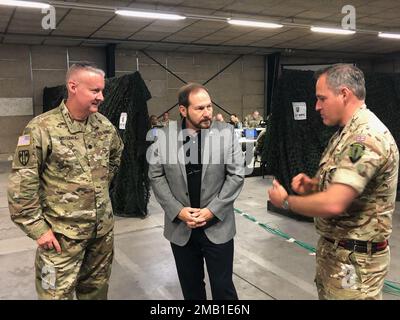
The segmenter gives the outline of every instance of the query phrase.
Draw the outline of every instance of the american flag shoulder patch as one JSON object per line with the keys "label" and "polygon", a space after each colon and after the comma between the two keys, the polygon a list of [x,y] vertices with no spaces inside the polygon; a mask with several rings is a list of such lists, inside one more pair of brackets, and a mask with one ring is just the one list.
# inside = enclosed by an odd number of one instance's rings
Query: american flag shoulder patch
{"label": "american flag shoulder patch", "polygon": [[29,135],[22,135],[24,136],[20,136],[18,140],[18,145],[16,146],[29,146],[31,142],[31,136]]}

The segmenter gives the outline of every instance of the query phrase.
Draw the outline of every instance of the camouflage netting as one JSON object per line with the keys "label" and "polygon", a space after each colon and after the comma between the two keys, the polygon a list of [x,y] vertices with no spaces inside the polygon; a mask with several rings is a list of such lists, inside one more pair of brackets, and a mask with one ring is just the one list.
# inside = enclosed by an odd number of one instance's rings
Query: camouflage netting
{"label": "camouflage netting", "polygon": [[[305,71],[284,70],[280,78],[275,92],[271,110],[271,115],[268,121],[265,143],[261,160],[266,162],[266,173],[275,176],[291,194],[290,183],[292,178],[300,172],[313,176],[317,171],[320,158],[324,149],[330,138],[337,128],[324,126],[319,114],[315,109],[315,81],[313,72]],[[366,74],[366,87],[367,93],[366,104],[384,123],[390,129],[399,147],[400,141],[400,74]],[[305,102],[307,106],[307,119],[296,121],[294,117],[292,102]],[[400,190],[400,182],[397,189]]]}
{"label": "camouflage netting", "polygon": [[[115,178],[110,189],[110,194],[115,215],[133,217],[144,217],[148,214],[147,205],[150,197],[149,188],[149,181],[147,176],[148,170],[148,164],[146,160],[146,151],[149,144],[146,140],[146,134],[150,127],[147,105],[147,101],[152,97],[139,73],[135,73],[116,78],[107,79],[104,94],[105,99],[101,106],[99,111],[103,114],[118,128],[121,113],[126,111],[127,115],[126,130],[118,130],[123,140],[125,147],[122,155],[121,166],[118,174]],[[65,85],[57,87],[44,89],[43,99],[44,111],[47,111],[57,106],[66,95]]]}

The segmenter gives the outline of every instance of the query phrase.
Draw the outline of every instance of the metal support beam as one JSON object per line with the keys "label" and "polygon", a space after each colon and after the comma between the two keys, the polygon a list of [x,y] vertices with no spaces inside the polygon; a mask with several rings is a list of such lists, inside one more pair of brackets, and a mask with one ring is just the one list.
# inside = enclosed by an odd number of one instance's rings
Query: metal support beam
{"label": "metal support beam", "polygon": [[[187,84],[187,81],[186,81],[177,75],[172,71],[168,68],[163,65],[144,51],[142,50],[139,52],[141,52],[147,57],[156,63],[161,67],[164,69],[183,83],[183,84]],[[215,78],[220,74],[227,69],[237,61],[243,57],[243,55],[240,55],[227,65],[219,71],[209,79],[202,84],[204,86]],[[222,110],[226,113],[230,115],[231,113],[224,108],[218,104],[216,102],[212,101],[213,104]],[[163,113],[168,112],[177,106],[178,106],[178,103],[175,103],[175,104],[158,116],[158,118],[162,117]]]}
{"label": "metal support beam", "polygon": [[211,81],[216,77],[227,69],[237,61],[243,57],[243,55],[240,55],[226,66],[215,74],[215,75],[210,78],[210,79],[203,83],[203,85],[205,85],[209,82]]}
{"label": "metal support beam", "polygon": [[266,119],[271,112],[271,107],[273,99],[273,96],[277,82],[279,74],[280,64],[280,53],[275,53],[265,56],[265,61],[264,66],[265,70],[264,83],[264,119]]}
{"label": "metal support beam", "polygon": [[106,77],[109,78],[115,77],[115,54],[116,44],[108,44],[106,47]]}
{"label": "metal support beam", "polygon": [[182,82],[186,84],[187,82],[183,79],[177,75],[172,71],[168,68],[163,65],[158,61],[149,55],[149,54],[142,50],[139,51],[144,54],[147,57],[156,63],[161,67],[171,74],[172,75]]}

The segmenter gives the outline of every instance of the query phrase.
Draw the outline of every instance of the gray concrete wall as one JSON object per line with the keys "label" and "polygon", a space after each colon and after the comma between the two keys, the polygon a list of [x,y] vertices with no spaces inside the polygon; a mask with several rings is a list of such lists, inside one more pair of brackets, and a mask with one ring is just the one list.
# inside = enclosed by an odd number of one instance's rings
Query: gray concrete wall
{"label": "gray concrete wall", "polygon": [[[18,116],[0,116],[0,154],[10,153],[14,151],[18,136],[32,116],[42,113],[42,95],[44,87],[50,87],[63,84],[67,66],[75,62],[86,60],[96,63],[99,67],[105,69],[105,48],[85,47],[29,46],[19,45],[0,45],[0,98],[32,98],[32,115]],[[241,119],[246,115],[256,109],[262,114],[264,102],[264,56],[244,56],[207,84],[213,100],[229,112],[238,114]],[[152,95],[152,99],[148,102],[149,114],[159,115],[177,102],[177,92],[183,83],[144,55],[133,50],[117,49],[115,58],[116,68],[116,77],[139,70],[147,85]],[[197,53],[163,52],[147,52],[155,59],[174,72],[188,82],[205,82],[237,57],[236,55]],[[282,64],[311,64],[325,62],[332,62],[332,59],[307,57],[282,57]],[[371,61],[360,61],[365,68],[375,72],[375,69],[400,71],[400,61],[390,65],[386,63],[372,65]],[[172,119],[179,119],[178,107],[169,112]],[[228,121],[228,115],[215,106],[214,113],[221,112]]]}
{"label": "gray concrete wall", "polygon": [[[31,75],[30,54],[30,50],[28,46],[0,46],[0,98],[26,98],[33,97],[33,91]],[[18,135],[32,116],[28,114],[23,116],[0,116],[0,153],[8,153],[15,148]],[[33,114],[33,110],[31,110],[30,114]]]}
{"label": "gray concrete wall", "polygon": [[[244,56],[207,84],[213,101],[231,113],[237,113],[241,119],[256,108],[262,112],[264,102],[264,58],[260,56]],[[122,75],[134,71],[138,68],[152,95],[152,99],[148,102],[149,114],[159,115],[173,106],[177,101],[177,91],[184,83],[169,73],[155,62],[139,52],[124,50],[116,50],[116,75]],[[194,54],[174,52],[148,52],[152,57],[187,82],[195,82],[204,83],[235,59],[237,55],[209,54]],[[179,118],[178,106],[170,111],[170,116],[173,120]],[[217,107],[214,107],[214,113],[221,112],[227,121],[228,115]]]}
{"label": "gray concrete wall", "polygon": [[64,83],[65,76],[68,64],[85,60],[95,62],[100,68],[105,68],[105,57],[103,49],[93,48],[40,46],[8,45],[0,45],[0,98],[32,98],[32,110],[30,115],[18,116],[5,116],[0,113],[0,154],[13,153],[19,136],[28,122],[35,115],[42,113],[43,88],[48,87],[56,86]]}
{"label": "gray concrete wall", "polygon": [[[0,154],[10,153],[14,151],[17,139],[27,123],[33,116],[42,113],[43,88],[63,84],[67,66],[77,61],[85,60],[94,62],[101,68],[105,69],[105,52],[103,48],[42,46],[0,45],[0,98],[32,98],[32,115],[7,117],[0,115]],[[262,110],[264,102],[263,86],[264,80],[264,58],[260,56],[244,56],[207,85],[215,102],[230,112],[238,114],[241,118],[255,109]],[[152,95],[152,99],[148,103],[149,113],[159,115],[177,102],[177,91],[184,84],[154,62],[142,54],[127,50],[116,50],[116,76],[134,72],[138,68]],[[187,81],[205,82],[237,57],[233,55],[209,54],[193,54],[170,52],[149,52],[150,55]],[[171,112],[171,119],[178,119],[178,109],[176,106]],[[221,112],[217,106],[214,113]],[[227,120],[227,114],[223,113]]]}

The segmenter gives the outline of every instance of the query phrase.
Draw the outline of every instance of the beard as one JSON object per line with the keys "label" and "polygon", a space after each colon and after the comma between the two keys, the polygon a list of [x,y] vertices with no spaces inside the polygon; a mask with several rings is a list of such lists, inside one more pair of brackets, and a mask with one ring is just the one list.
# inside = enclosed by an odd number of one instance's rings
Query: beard
{"label": "beard", "polygon": [[193,121],[193,120],[190,116],[188,111],[187,113],[186,120],[190,122],[191,125],[195,128],[200,130],[203,129],[208,129],[211,125],[211,119],[204,119],[198,122]]}

